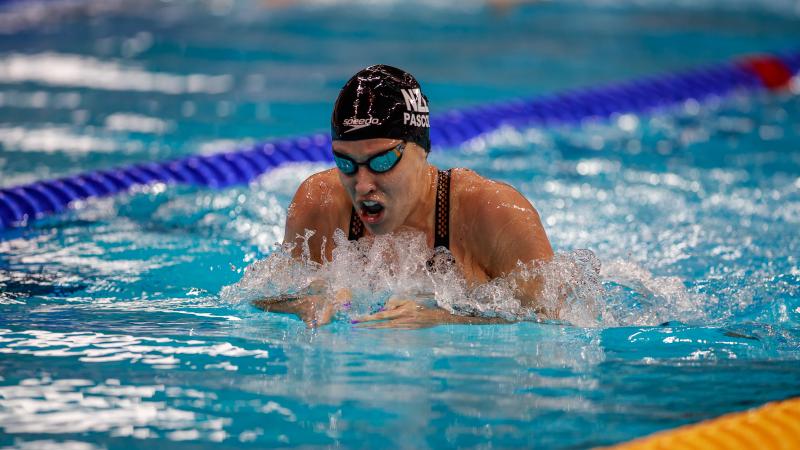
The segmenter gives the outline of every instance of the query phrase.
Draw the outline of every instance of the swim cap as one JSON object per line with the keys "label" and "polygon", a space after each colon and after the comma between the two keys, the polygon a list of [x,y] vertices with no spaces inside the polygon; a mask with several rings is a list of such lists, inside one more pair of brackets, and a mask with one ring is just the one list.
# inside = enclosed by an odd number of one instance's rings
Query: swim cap
{"label": "swim cap", "polygon": [[331,121],[332,140],[350,141],[377,138],[385,138],[400,139],[416,143],[426,150],[430,151],[429,120],[429,111],[427,97],[422,93],[419,83],[412,75],[400,69],[386,65],[373,65],[358,72],[344,85],[335,103]]}

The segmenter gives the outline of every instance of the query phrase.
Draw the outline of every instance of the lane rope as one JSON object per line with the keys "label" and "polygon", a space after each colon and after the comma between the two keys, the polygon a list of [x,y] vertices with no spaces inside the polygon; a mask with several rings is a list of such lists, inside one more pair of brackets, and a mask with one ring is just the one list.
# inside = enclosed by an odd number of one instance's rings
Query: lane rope
{"label": "lane rope", "polygon": [[[676,105],[691,99],[701,101],[710,96],[723,96],[737,90],[781,90],[790,85],[793,75],[800,71],[800,52],[787,54],[753,56],[731,62],[597,87],[578,89],[555,94],[451,110],[431,118],[431,144],[438,149],[452,148],[504,126],[519,128],[579,123],[587,119],[605,119],[617,114],[649,112],[656,109]],[[34,220],[64,211],[75,201],[109,196],[151,183],[187,184],[219,189],[250,182],[262,174],[287,162],[331,162],[330,137],[326,134],[317,134],[269,141],[231,151],[210,155],[196,155],[160,162],[148,162],[104,170],[97,170],[66,177],[0,189],[0,229],[26,226]]]}

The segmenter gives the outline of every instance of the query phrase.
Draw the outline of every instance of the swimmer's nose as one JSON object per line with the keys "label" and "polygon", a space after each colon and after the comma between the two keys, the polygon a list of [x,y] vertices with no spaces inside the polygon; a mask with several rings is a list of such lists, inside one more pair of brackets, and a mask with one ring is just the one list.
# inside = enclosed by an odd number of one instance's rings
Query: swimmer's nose
{"label": "swimmer's nose", "polygon": [[355,191],[357,195],[361,196],[366,195],[376,190],[376,187],[373,174],[371,174],[368,170],[360,169],[355,175]]}

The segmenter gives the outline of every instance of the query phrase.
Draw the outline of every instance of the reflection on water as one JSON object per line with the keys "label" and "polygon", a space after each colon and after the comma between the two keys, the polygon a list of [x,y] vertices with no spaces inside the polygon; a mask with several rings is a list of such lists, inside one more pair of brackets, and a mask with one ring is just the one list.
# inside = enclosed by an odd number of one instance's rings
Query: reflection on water
{"label": "reflection on water", "polygon": [[[310,332],[295,321],[266,320],[258,313],[237,324],[230,336],[216,339],[168,338],[82,333],[2,332],[3,371],[40,351],[35,360],[49,361],[45,375],[34,369],[3,379],[0,394],[0,420],[6,432],[22,436],[58,435],[70,440],[91,433],[102,433],[116,447],[132,440],[156,439],[272,445],[308,443],[354,445],[368,435],[399,447],[408,439],[403,430],[422,443],[486,442],[499,440],[509,446],[543,445],[549,438],[572,441],[583,447],[598,444],[609,438],[586,433],[581,424],[602,418],[612,424],[619,420],[651,428],[664,421],[700,420],[730,409],[721,398],[752,404],[797,393],[796,349],[800,336],[784,336],[783,357],[766,347],[777,341],[769,329],[729,330],[672,325],[663,327],[587,329],[537,324],[474,327],[454,326],[412,331],[359,330],[337,325]],[[529,422],[535,421],[548,432],[544,435],[528,433]],[[738,374],[747,367],[759,375],[743,380]],[[714,400],[706,395],[710,384],[716,385]],[[624,436],[625,432],[614,428],[611,435]]]}
{"label": "reflection on water", "polygon": [[216,76],[209,76],[202,74],[179,75],[146,71],[133,67],[127,67],[115,62],[104,62],[94,58],[78,55],[69,55],[54,53],[30,54],[12,54],[0,58],[0,82],[12,84],[33,82],[47,86],[70,87],[88,87],[93,89],[144,92],[156,92],[176,95],[198,93],[219,94],[228,91],[232,83],[231,77],[226,75]]}
{"label": "reflection on water", "polygon": [[186,359],[180,359],[174,355],[207,355],[222,361],[218,364],[202,366],[204,369],[219,368],[236,371],[238,367],[230,363],[227,358],[251,357],[256,358],[269,358],[268,352],[263,350],[246,350],[227,343],[212,345],[197,340],[181,341],[179,346],[170,345],[174,340],[167,338],[136,338],[125,335],[106,335],[98,333],[53,333],[45,331],[31,331],[27,333],[12,333],[8,330],[0,330],[0,339],[5,345],[0,353],[39,356],[77,356],[80,362],[111,362],[122,361],[139,362],[161,368],[175,368],[182,364],[191,365]]}
{"label": "reflection on water", "polygon": [[18,434],[28,433],[35,434],[74,434],[92,432],[104,432],[116,437],[131,436],[142,440],[152,436],[149,427],[159,429],[169,440],[205,439],[214,442],[222,441],[226,436],[222,428],[226,420],[207,420],[198,428],[197,417],[193,412],[168,407],[162,402],[152,401],[156,393],[173,398],[189,398],[200,404],[206,395],[190,389],[186,390],[176,387],[167,388],[163,385],[145,385],[129,386],[121,385],[119,380],[109,379],[99,384],[87,379],[23,379],[17,386],[0,386],[0,417],[6,432]]}

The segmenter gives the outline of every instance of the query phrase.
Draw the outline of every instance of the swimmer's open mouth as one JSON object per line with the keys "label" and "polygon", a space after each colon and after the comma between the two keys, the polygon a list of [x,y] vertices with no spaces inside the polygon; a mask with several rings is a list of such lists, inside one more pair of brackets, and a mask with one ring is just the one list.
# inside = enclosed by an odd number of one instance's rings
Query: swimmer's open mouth
{"label": "swimmer's open mouth", "polygon": [[363,220],[368,223],[376,223],[382,217],[384,210],[384,205],[379,202],[371,200],[360,201],[359,204],[360,208],[359,209],[360,215]]}
{"label": "swimmer's open mouth", "polygon": [[382,204],[376,201],[361,201],[361,207],[362,211],[366,214],[375,215],[383,211],[384,207]]}

